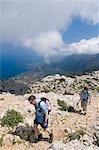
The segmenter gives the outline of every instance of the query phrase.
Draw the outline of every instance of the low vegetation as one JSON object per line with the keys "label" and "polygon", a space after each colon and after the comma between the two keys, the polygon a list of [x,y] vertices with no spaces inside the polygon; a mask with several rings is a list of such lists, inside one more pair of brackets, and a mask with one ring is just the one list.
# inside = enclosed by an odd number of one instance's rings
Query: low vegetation
{"label": "low vegetation", "polygon": [[60,110],[64,111],[68,111],[68,107],[66,103],[62,100],[58,99],[57,102],[60,107]]}
{"label": "low vegetation", "polygon": [[1,125],[4,126],[6,125],[8,127],[12,127],[12,128],[18,125],[18,123],[19,123],[23,122],[23,118],[21,114],[20,113],[15,111],[16,110],[8,110],[4,117],[1,119]]}
{"label": "low vegetation", "polygon": [[2,145],[3,139],[3,135],[0,139],[0,148]]}
{"label": "low vegetation", "polygon": [[99,92],[99,86],[97,86],[96,89],[97,92]]}
{"label": "low vegetation", "polygon": [[66,141],[69,141],[77,139],[79,140],[82,136],[83,137],[86,132],[82,129],[81,129],[79,130],[78,130],[72,133],[68,133],[66,136]]}
{"label": "low vegetation", "polygon": [[63,95],[74,95],[74,93],[72,92],[65,91]]}
{"label": "low vegetation", "polygon": [[78,139],[79,140],[80,139],[80,135],[76,132],[68,134],[68,136],[67,136],[70,141],[73,140]]}
{"label": "low vegetation", "polygon": [[87,84],[90,84],[91,82],[91,81],[86,79],[86,80],[83,81]]}

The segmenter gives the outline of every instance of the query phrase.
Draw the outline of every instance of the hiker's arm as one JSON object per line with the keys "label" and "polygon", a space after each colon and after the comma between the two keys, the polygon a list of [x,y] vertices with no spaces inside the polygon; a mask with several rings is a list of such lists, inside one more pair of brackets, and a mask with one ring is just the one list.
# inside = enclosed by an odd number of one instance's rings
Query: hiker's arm
{"label": "hiker's arm", "polygon": [[41,104],[41,106],[43,111],[45,115],[45,120],[43,121],[47,122],[48,118],[48,110],[46,105],[43,101]]}
{"label": "hiker's arm", "polygon": [[48,118],[48,110],[45,114],[45,122],[47,122]]}
{"label": "hiker's arm", "polygon": [[91,102],[91,96],[89,96],[89,106]]}

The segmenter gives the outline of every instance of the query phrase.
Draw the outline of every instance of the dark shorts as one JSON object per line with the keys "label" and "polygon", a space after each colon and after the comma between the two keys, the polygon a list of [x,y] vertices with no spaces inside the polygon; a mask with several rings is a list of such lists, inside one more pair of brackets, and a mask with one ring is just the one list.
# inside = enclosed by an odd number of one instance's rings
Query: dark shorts
{"label": "dark shorts", "polygon": [[43,123],[38,122],[36,118],[34,121],[34,125],[35,124],[39,125],[44,129],[48,128],[48,119],[47,122],[46,128]]}

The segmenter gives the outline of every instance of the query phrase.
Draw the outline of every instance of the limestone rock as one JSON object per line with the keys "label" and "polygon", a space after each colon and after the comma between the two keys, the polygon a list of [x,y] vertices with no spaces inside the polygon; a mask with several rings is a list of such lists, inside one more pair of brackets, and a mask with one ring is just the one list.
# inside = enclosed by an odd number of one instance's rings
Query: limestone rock
{"label": "limestone rock", "polygon": [[14,136],[11,134],[6,134],[3,138],[2,145],[5,146],[6,145],[7,146],[11,146],[13,144]]}

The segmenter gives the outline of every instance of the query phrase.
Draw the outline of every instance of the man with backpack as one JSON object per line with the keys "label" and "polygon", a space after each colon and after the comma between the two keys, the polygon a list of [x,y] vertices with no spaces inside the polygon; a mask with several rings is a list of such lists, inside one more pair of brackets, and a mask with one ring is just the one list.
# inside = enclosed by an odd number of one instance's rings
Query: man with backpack
{"label": "man with backpack", "polygon": [[90,95],[88,91],[88,88],[86,87],[84,87],[83,91],[81,91],[79,95],[80,95],[80,99],[78,103],[77,102],[77,106],[81,100],[81,106],[83,110],[84,113],[82,114],[86,115],[87,108],[88,102],[90,105],[91,100]]}
{"label": "man with backpack", "polygon": [[30,104],[34,105],[36,111],[35,114],[34,126],[35,138],[36,136],[35,142],[37,142],[41,140],[42,140],[42,134],[40,134],[40,132],[38,128],[38,124],[39,125],[44,129],[44,131],[48,132],[49,136],[49,143],[52,143],[53,139],[53,135],[52,131],[48,129],[48,115],[51,110],[51,106],[49,100],[44,97],[40,99],[35,99],[37,98],[33,95],[31,95],[28,99],[30,103]]}

